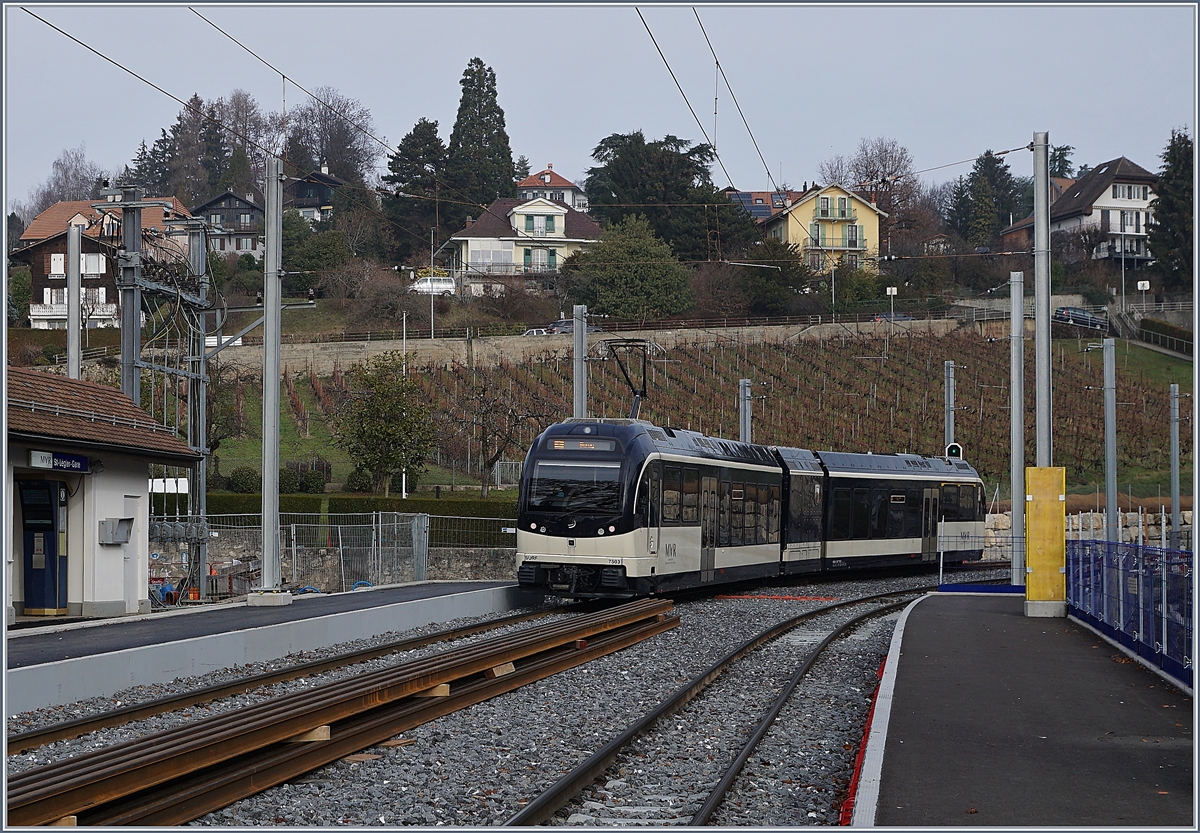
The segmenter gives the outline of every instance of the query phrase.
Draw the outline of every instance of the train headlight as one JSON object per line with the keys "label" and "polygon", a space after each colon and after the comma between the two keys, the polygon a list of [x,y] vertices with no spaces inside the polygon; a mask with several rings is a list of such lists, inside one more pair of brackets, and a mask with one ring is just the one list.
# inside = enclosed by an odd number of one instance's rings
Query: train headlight
{"label": "train headlight", "polygon": [[530,526],[531,530],[536,530],[537,528],[537,524],[532,522]]}
{"label": "train headlight", "polygon": [[615,527],[614,525],[610,525],[607,530],[611,533],[615,532]]}
{"label": "train headlight", "polygon": [[539,532],[544,533],[546,532],[546,528],[544,526],[539,529]]}
{"label": "train headlight", "polygon": [[601,536],[604,534],[604,530],[605,529],[601,528],[597,530],[597,534]]}

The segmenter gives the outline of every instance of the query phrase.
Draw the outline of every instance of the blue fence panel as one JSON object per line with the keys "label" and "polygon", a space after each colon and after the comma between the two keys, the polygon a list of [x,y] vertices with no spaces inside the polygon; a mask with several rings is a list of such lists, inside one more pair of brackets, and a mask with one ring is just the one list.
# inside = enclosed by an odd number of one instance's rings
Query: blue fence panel
{"label": "blue fence panel", "polygon": [[1190,687],[1193,683],[1193,552],[1102,541],[1067,540],[1067,600],[1072,613],[1127,649]]}

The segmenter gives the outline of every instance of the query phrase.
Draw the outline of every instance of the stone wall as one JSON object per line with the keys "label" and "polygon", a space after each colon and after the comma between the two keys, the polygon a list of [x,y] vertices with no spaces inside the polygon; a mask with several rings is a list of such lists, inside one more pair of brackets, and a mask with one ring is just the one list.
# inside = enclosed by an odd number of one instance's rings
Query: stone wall
{"label": "stone wall", "polygon": [[[1011,556],[1012,514],[1007,512],[986,515],[984,560],[1008,560]],[[1075,540],[1103,540],[1106,535],[1105,512],[1082,512],[1066,516],[1067,538]],[[1146,546],[1161,546],[1163,538],[1163,515],[1144,511],[1141,515],[1142,541]],[[1134,512],[1120,513],[1120,539],[1122,543],[1138,543],[1139,533],[1139,512]],[[1184,509],[1181,513],[1181,531],[1184,541],[1190,541],[1192,534],[1193,511]],[[1168,544],[1171,530],[1171,515],[1168,511],[1165,516],[1165,522]]]}

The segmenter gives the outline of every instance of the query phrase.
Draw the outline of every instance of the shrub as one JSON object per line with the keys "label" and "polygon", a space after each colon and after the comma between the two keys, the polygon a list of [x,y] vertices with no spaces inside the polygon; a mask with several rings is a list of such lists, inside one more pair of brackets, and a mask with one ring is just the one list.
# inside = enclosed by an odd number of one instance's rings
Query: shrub
{"label": "shrub", "polygon": [[261,471],[247,466],[242,466],[233,470],[229,477],[229,487],[231,491],[243,494],[249,494],[261,491],[262,484]]}
{"label": "shrub", "polygon": [[299,475],[299,488],[300,492],[310,494],[324,494],[326,482],[324,472],[314,469],[305,472]]}
{"label": "shrub", "polygon": [[300,479],[298,473],[286,468],[281,468],[279,472],[278,488],[279,494],[294,494],[300,492]]}
{"label": "shrub", "polygon": [[344,488],[350,492],[361,492],[370,493],[373,491],[372,486],[372,479],[369,473],[356,468],[347,478]]}
{"label": "shrub", "polygon": [[[401,494],[404,487],[403,473],[397,473],[391,478],[390,488],[390,492],[398,495]],[[407,488],[410,493],[415,490],[420,475],[410,472],[407,478]]]}

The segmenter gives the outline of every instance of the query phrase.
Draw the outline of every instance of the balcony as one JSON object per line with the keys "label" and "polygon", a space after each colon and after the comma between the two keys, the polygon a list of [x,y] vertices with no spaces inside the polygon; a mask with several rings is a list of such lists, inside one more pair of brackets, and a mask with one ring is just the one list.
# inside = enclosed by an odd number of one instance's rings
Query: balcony
{"label": "balcony", "polygon": [[857,217],[856,210],[852,207],[840,208],[834,207],[822,208],[818,206],[814,208],[813,217],[814,220],[839,220],[856,221]]}
{"label": "balcony", "polygon": [[[31,303],[29,309],[30,326],[35,329],[46,329],[65,328],[68,315],[67,304],[45,304]],[[81,317],[89,327],[118,326],[120,319],[119,305],[115,303],[105,303],[103,304],[84,304],[81,310]]]}
{"label": "balcony", "polygon": [[805,238],[802,244],[802,249],[806,251],[810,250],[815,251],[819,250],[830,251],[866,251],[867,247],[867,239],[863,237],[854,238],[842,237],[828,237],[822,236],[819,241],[811,238]]}

